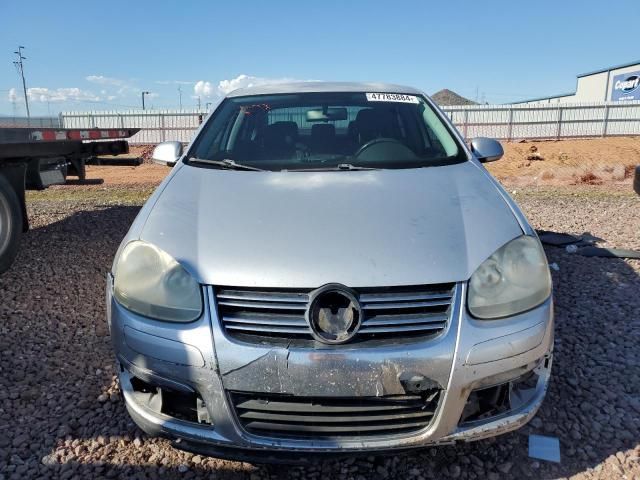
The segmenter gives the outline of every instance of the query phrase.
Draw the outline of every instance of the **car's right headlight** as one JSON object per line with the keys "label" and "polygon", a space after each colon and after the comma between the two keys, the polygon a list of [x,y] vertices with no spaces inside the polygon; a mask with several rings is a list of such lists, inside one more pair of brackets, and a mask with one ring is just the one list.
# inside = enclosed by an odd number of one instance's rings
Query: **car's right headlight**
{"label": "car's right headlight", "polygon": [[113,273],[114,277],[114,297],[124,307],[139,314],[156,319],[177,322],[188,322],[197,319],[201,314],[203,305],[200,287],[194,278],[174,259],[167,253],[153,245],[143,241],[132,241],[125,246],[117,259]]}
{"label": "car's right headlight", "polygon": [[551,295],[551,281],[549,269],[543,248],[537,238],[530,236],[523,235],[509,242],[500,248],[479,266],[469,280],[468,297],[468,309],[472,316],[482,319],[489,319],[500,318],[515,315],[533,308],[544,302]]}

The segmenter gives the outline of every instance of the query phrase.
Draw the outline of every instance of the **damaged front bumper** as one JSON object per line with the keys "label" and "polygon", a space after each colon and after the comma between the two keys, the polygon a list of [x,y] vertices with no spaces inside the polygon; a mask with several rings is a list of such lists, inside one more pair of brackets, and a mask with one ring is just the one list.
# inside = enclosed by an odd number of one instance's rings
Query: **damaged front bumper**
{"label": "damaged front bumper", "polygon": [[[553,343],[553,309],[551,299],[532,311],[503,320],[479,321],[469,317],[464,306],[465,284],[457,285],[450,320],[446,330],[436,338],[371,346],[310,349],[303,346],[246,344],[227,338],[216,313],[213,287],[205,287],[205,309],[201,319],[187,324],[160,322],[139,316],[121,307],[112,297],[112,286],[109,280],[107,288],[108,317],[114,346],[121,366],[120,383],[128,411],[135,422],[149,434],[172,438],[180,448],[216,456],[259,462],[292,462],[287,452],[298,451],[297,461],[305,462],[309,454],[331,454],[398,450],[438,444],[478,440],[517,429],[532,418],[542,403],[548,385]],[[438,396],[433,416],[426,427],[409,432],[329,438],[292,438],[282,435],[257,435],[244,428],[238,417],[232,397],[236,392],[284,396],[281,398],[391,398],[416,393],[414,384],[406,383],[406,377],[427,379],[430,386],[437,386]],[[163,391],[165,404],[188,403],[190,411],[174,406],[168,411],[158,406],[157,397]]]}

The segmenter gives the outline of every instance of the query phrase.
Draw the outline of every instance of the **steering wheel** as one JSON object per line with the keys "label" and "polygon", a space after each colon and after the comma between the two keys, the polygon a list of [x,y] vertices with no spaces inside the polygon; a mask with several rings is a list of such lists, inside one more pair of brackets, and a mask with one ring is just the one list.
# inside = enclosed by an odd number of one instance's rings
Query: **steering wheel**
{"label": "steering wheel", "polygon": [[[358,158],[369,152],[373,153],[376,150],[386,151],[391,150],[395,150],[395,153],[400,153],[399,151],[403,151],[402,153],[409,154],[411,158],[415,156],[414,152],[402,142],[394,138],[380,137],[371,140],[362,145],[354,155],[355,158]],[[376,160],[375,158],[370,160]]]}

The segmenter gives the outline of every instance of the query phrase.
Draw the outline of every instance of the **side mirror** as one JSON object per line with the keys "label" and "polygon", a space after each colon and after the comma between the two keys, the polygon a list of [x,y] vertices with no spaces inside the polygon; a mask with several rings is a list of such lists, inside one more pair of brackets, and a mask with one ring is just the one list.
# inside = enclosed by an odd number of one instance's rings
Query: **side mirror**
{"label": "side mirror", "polygon": [[155,148],[152,155],[152,161],[155,163],[167,166],[174,166],[182,155],[183,151],[182,143],[177,141],[168,141],[158,144]]}
{"label": "side mirror", "polygon": [[473,138],[471,142],[471,150],[480,162],[484,163],[498,160],[505,154],[502,145],[495,139],[483,137]]}
{"label": "side mirror", "polygon": [[634,181],[634,189],[636,193],[640,195],[640,166],[636,166],[635,168]]}

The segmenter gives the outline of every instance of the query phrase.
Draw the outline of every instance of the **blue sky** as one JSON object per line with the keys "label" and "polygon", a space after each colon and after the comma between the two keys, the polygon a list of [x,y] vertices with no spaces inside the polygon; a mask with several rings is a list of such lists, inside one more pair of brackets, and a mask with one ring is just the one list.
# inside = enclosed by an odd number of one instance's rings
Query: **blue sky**
{"label": "blue sky", "polygon": [[637,31],[640,18],[640,1],[580,1],[401,1],[258,1],[224,2],[202,1],[79,1],[1,0],[0,5],[0,113],[24,115],[21,85],[12,61],[17,45],[25,45],[25,70],[33,114],[44,115],[64,110],[139,108],[141,90],[151,91],[147,104],[156,108],[178,108],[180,87],[184,108],[194,107],[200,95],[202,105],[216,101],[223,92],[238,85],[287,79],[382,81],[412,85],[431,93],[446,87],[470,98],[495,103],[574,91],[577,73],[640,59]]}

